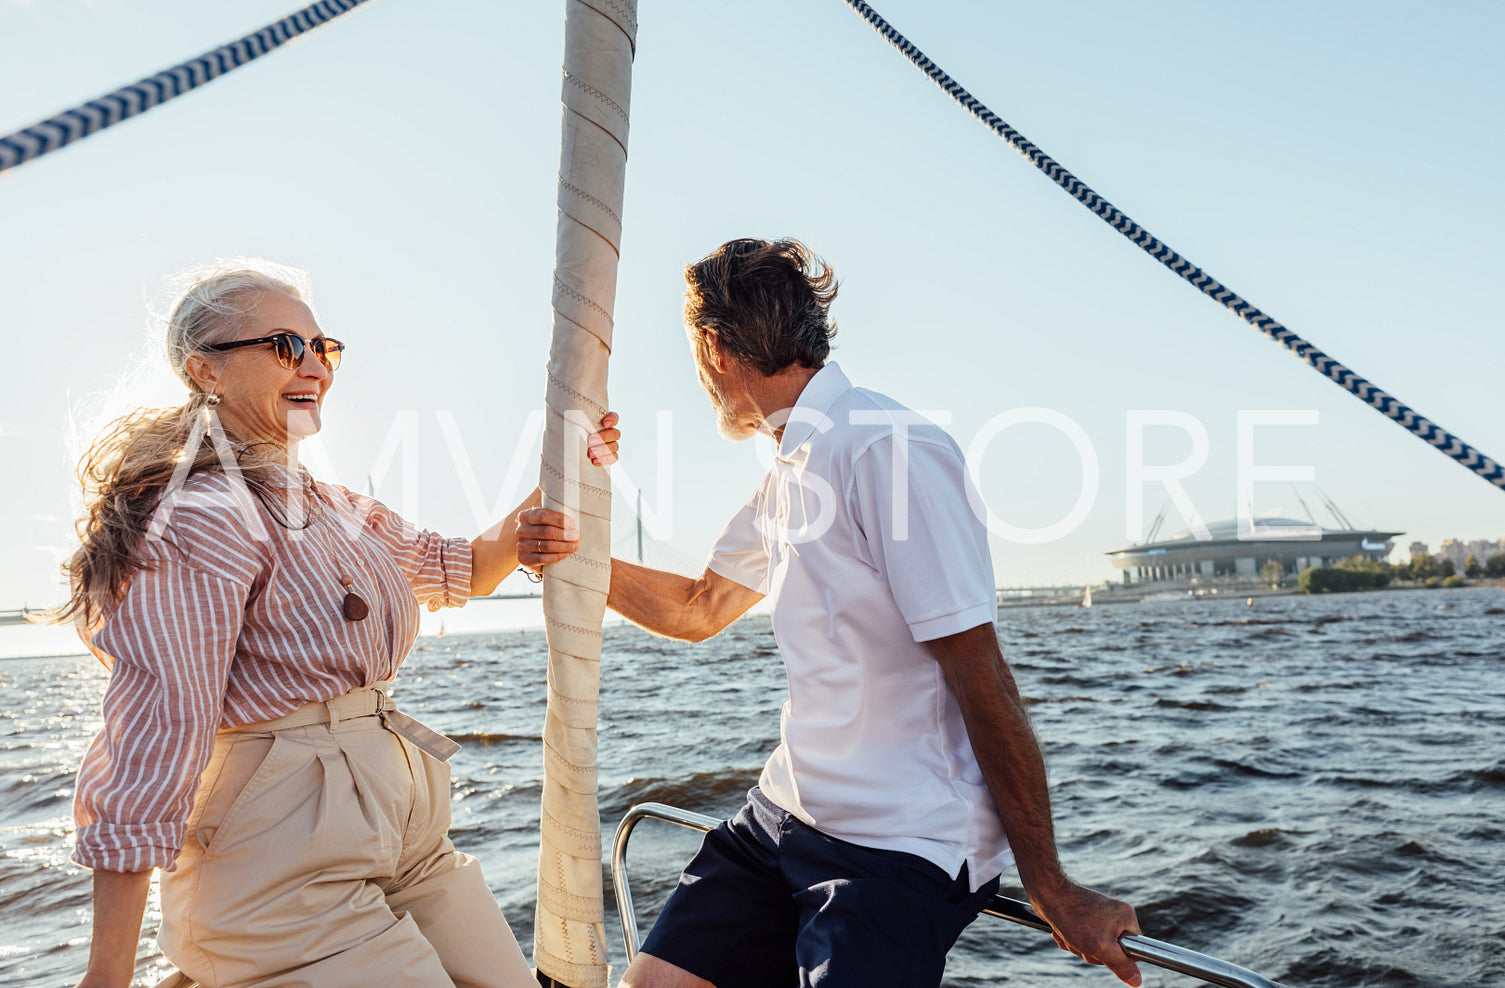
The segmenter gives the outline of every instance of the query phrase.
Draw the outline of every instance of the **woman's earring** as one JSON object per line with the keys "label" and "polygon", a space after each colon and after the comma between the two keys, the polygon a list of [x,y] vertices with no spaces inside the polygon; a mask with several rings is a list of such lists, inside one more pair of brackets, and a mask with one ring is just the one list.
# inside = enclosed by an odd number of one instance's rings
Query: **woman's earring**
{"label": "woman's earring", "polygon": [[203,404],[200,410],[199,417],[201,431],[210,438],[212,442],[216,441],[215,436],[216,432],[222,432],[217,410],[223,400],[221,396],[212,392],[204,395]]}

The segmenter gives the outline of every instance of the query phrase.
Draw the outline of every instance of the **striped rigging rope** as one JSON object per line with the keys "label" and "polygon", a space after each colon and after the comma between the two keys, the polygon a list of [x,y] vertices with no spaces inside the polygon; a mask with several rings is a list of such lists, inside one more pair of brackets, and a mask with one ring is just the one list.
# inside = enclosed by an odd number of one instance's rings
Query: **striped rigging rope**
{"label": "striped rigging rope", "polygon": [[0,173],[42,156],[159,105],[270,52],[289,41],[368,1],[366,0],[320,0],[287,17],[207,53],[0,138]]}
{"label": "striped rigging rope", "polygon": [[862,0],[843,1],[947,94],[1079,202],[1181,278],[1296,355],[1302,361],[1429,444],[1498,487],[1505,488],[1505,467],[1363,378],[1294,333],[1169,247],[1102,197],[987,108]]}

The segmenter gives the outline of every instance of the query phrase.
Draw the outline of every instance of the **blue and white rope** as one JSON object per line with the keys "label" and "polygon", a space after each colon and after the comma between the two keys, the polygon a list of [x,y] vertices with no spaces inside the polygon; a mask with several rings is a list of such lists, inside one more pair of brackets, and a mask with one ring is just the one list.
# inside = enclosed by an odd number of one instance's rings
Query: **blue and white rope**
{"label": "blue and white rope", "polygon": [[1326,377],[1439,450],[1498,487],[1505,488],[1505,467],[1363,378],[1280,324],[1185,258],[1140,226],[989,110],[862,0],[843,1],[944,91],[1078,201],[1180,277],[1285,348]]}
{"label": "blue and white rope", "polygon": [[207,53],[16,132],[0,138],[0,172],[39,157],[120,122],[185,93],[256,58],[362,4],[368,0],[320,0],[294,14]]}

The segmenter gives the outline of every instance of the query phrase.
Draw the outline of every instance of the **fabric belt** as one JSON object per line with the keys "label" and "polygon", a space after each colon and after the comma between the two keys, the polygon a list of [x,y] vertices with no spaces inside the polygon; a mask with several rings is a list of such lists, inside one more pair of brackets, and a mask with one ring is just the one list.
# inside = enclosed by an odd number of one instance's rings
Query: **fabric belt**
{"label": "fabric belt", "polygon": [[267,733],[326,723],[333,732],[343,721],[375,716],[380,718],[385,729],[404,738],[426,753],[445,762],[461,749],[460,744],[396,709],[388,693],[393,681],[380,681],[369,686],[355,688],[343,695],[327,701],[307,703],[287,715],[272,720],[224,729],[228,733]]}

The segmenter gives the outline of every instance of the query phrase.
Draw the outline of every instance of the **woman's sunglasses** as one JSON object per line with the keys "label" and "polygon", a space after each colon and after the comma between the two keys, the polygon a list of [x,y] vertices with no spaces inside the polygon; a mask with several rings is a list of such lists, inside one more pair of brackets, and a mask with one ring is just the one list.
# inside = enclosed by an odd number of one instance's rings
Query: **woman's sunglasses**
{"label": "woman's sunglasses", "polygon": [[285,369],[296,370],[301,366],[306,348],[310,348],[326,367],[332,371],[339,367],[345,345],[340,341],[327,337],[317,337],[309,341],[292,332],[285,331],[261,338],[207,345],[201,349],[221,352],[243,347],[265,344],[273,344],[277,359]]}

